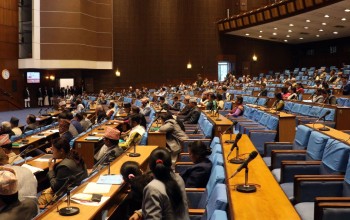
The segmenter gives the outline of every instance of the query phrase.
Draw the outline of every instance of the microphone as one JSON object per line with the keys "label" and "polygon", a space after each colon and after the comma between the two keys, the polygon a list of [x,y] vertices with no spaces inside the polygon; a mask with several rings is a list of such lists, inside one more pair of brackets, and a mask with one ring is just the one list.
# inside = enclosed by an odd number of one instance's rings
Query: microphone
{"label": "microphone", "polygon": [[[237,121],[233,121],[233,124],[222,133],[223,134],[224,134],[228,131],[232,129],[233,129],[233,128],[238,122]],[[235,143],[231,140],[232,136],[232,133],[234,132],[231,132],[230,135],[230,140],[226,140],[225,143]]]}
{"label": "microphone", "polygon": [[326,117],[332,112],[329,110],[327,111],[320,117],[315,121],[317,122],[321,120],[325,120],[325,116]]}
{"label": "microphone", "polygon": [[40,117],[41,115],[41,113],[43,109],[41,108],[38,113],[39,115]]}
{"label": "microphone", "polygon": [[237,144],[240,139],[241,139],[242,135],[243,134],[239,133],[236,135],[236,138],[233,143],[231,147],[230,151],[227,157],[227,161],[230,155],[234,149],[234,148],[238,147]]}
{"label": "microphone", "polygon": [[249,155],[249,156],[239,167],[231,176],[229,179],[233,178],[236,174],[240,172],[243,168],[247,168],[247,166],[251,160],[252,161],[258,154],[256,151],[252,151]]}
{"label": "microphone", "polygon": [[140,155],[140,153],[136,153],[136,144],[137,146],[136,141],[136,139],[141,136],[139,133],[136,133],[133,138],[132,141],[133,146],[134,144],[134,152],[129,154],[129,157],[139,157]]}

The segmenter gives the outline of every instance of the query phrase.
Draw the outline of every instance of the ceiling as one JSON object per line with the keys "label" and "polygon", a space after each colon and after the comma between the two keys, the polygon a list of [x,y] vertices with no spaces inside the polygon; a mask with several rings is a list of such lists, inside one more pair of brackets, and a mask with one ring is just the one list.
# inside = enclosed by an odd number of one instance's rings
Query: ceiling
{"label": "ceiling", "polygon": [[305,13],[268,23],[230,32],[228,34],[252,38],[286,43],[293,44],[297,44],[345,37],[350,36],[350,0],[345,0],[340,2]]}

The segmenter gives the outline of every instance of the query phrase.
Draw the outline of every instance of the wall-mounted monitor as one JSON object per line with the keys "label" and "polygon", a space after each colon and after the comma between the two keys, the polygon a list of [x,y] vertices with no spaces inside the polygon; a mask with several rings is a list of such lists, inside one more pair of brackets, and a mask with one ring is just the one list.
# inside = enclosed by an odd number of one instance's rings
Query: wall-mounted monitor
{"label": "wall-mounted monitor", "polygon": [[27,82],[28,84],[33,83],[40,83],[40,72],[27,72]]}

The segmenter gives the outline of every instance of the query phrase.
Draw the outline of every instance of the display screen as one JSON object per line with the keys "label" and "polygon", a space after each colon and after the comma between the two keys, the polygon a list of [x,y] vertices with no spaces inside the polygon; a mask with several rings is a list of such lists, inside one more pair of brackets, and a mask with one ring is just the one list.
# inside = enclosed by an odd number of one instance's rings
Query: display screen
{"label": "display screen", "polygon": [[27,83],[40,83],[40,72],[27,72]]}

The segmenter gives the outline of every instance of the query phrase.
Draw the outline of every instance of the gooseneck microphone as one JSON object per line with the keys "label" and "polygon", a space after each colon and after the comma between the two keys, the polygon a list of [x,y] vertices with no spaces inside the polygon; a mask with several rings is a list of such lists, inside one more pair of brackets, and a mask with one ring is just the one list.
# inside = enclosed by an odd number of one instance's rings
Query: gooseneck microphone
{"label": "gooseneck microphone", "polygon": [[240,139],[241,139],[242,135],[243,134],[239,133],[236,135],[236,137],[232,145],[229,153],[227,157],[227,161],[230,155],[234,149],[234,148],[238,147],[237,144]]}
{"label": "gooseneck microphone", "polygon": [[314,124],[321,120],[323,120],[323,127],[318,129],[321,131],[329,131],[330,129],[326,127],[325,123],[325,119],[330,113],[331,115],[331,111],[329,110],[327,111],[320,117],[314,122]]}
{"label": "gooseneck microphone", "polygon": [[[234,121],[232,125],[223,132],[222,134],[224,134],[228,131],[232,129],[233,129],[233,127],[239,122],[235,121]],[[230,140],[226,140],[225,143],[234,143],[233,139],[232,141],[232,136],[233,130],[230,134]]]}
{"label": "gooseneck microphone", "polygon": [[243,168],[247,168],[247,165],[259,154],[255,151],[252,151],[249,155],[249,156],[239,167],[231,176],[229,179],[233,178],[234,176],[240,172]]}

